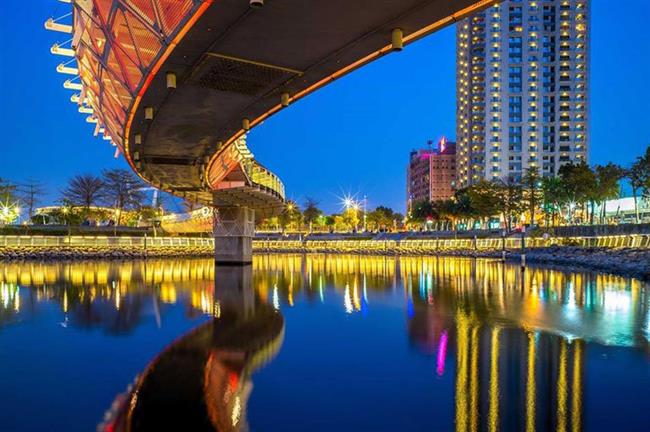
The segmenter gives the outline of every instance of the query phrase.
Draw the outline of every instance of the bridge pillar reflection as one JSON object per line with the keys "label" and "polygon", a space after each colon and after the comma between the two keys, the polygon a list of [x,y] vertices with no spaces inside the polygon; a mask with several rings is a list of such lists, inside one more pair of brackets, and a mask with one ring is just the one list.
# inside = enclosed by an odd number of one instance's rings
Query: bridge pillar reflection
{"label": "bridge pillar reflection", "polygon": [[215,265],[215,289],[214,294],[215,304],[221,313],[225,309],[235,312],[239,316],[244,317],[248,317],[253,315],[255,311],[255,298],[252,281],[252,265],[236,265]]}
{"label": "bridge pillar reflection", "polygon": [[217,264],[243,264],[252,263],[252,242],[254,234],[254,210],[247,207],[219,207],[217,212],[215,212],[214,229],[215,249],[215,259]]}

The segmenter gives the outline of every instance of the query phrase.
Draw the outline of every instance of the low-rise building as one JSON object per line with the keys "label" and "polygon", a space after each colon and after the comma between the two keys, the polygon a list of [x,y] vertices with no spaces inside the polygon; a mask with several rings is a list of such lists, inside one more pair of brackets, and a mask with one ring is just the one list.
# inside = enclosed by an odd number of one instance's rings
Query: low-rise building
{"label": "low-rise building", "polygon": [[411,209],[413,204],[419,201],[435,201],[449,199],[453,194],[455,186],[456,160],[456,143],[447,141],[444,137],[439,141],[437,149],[432,148],[432,141],[429,142],[429,148],[411,151],[407,171],[407,210]]}

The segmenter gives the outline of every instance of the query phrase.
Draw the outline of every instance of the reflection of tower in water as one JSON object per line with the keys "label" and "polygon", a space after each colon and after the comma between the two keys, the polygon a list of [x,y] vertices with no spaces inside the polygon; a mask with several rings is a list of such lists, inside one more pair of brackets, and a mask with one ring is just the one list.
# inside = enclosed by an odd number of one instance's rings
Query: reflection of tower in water
{"label": "reflection of tower in water", "polygon": [[490,325],[482,325],[474,316],[458,311],[456,325],[456,431],[472,431],[523,430],[530,432],[539,430],[582,431],[584,361],[585,347],[583,340],[570,340],[558,336]]}

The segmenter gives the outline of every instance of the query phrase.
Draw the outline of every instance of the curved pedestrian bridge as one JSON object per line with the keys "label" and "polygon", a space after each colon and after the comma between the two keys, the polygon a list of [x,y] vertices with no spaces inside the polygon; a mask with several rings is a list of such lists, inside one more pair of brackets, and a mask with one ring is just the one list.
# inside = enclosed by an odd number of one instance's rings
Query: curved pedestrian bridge
{"label": "curved pedestrian bridge", "polygon": [[[245,154],[242,138],[246,132],[290,104],[352,71],[491,4],[493,0],[335,0],[314,2],[299,0],[72,0],[73,23],[67,26],[50,19],[46,24],[48,29],[72,34],[68,44],[55,44],[52,53],[76,58],[77,68],[65,62],[58,70],[76,76],[67,81],[65,87],[80,91],[71,98],[95,125],[95,135],[102,134],[122,152],[132,167],[144,180],[166,191],[206,205],[228,206],[233,205],[272,211],[281,204],[285,194],[278,178]],[[401,78],[404,74],[397,72],[388,81]]]}

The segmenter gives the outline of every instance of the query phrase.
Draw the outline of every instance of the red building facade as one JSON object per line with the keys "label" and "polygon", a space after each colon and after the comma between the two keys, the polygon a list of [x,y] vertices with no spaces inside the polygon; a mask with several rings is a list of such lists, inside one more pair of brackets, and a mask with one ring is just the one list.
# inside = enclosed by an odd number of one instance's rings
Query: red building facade
{"label": "red building facade", "polygon": [[407,210],[411,210],[413,204],[419,201],[435,201],[449,199],[453,194],[455,188],[456,154],[456,143],[447,141],[444,137],[439,141],[437,149],[430,148],[411,151],[407,173]]}

